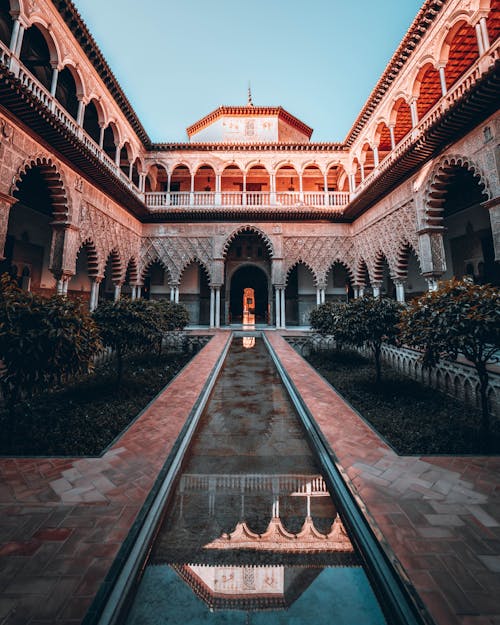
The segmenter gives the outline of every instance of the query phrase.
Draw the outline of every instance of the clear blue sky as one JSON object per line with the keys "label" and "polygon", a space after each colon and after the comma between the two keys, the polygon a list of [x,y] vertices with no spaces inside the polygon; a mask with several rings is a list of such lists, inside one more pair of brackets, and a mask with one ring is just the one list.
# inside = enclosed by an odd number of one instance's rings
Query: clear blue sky
{"label": "clear blue sky", "polygon": [[314,129],[312,141],[342,141],[421,6],[422,0],[252,0],[108,0],[75,0],[76,5],[149,135],[153,141],[186,141],[186,127],[221,105],[241,105],[246,103],[248,80],[251,80],[254,105],[280,105]]}

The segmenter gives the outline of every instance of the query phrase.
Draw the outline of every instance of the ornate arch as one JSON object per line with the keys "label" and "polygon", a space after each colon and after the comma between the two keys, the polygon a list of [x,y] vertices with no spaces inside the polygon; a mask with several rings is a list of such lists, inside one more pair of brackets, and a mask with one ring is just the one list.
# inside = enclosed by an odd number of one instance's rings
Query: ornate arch
{"label": "ornate arch", "polygon": [[142,268],[140,272],[140,279],[141,283],[144,281],[152,265],[156,263],[160,264],[168,276],[168,281],[172,283],[172,271],[168,266],[164,259],[159,256],[154,256],[156,257],[151,257],[146,260],[148,261],[144,263]]}
{"label": "ornate arch", "polygon": [[192,264],[197,264],[200,268],[205,274],[208,280],[209,286],[211,283],[211,276],[208,268],[205,262],[196,256],[194,256],[185,260],[185,262],[180,269],[179,274],[179,281],[181,280],[184,273],[187,268]]}
{"label": "ornate arch", "polygon": [[373,267],[373,281],[376,283],[380,283],[383,281],[384,269],[384,262],[386,263],[389,269],[389,273],[392,278],[393,272],[389,262],[387,255],[380,249],[376,253],[374,258]]}
{"label": "ornate arch", "polygon": [[31,170],[37,168],[39,169],[47,185],[52,206],[53,221],[57,223],[68,223],[70,214],[70,205],[69,196],[66,190],[68,185],[65,182],[63,173],[57,167],[53,160],[49,157],[45,155],[38,155],[24,162],[18,170],[15,176],[12,184],[10,193],[15,197],[16,192],[19,192],[24,176]]}
{"label": "ornate arch", "polygon": [[292,270],[297,266],[301,264],[307,268],[311,272],[313,279],[314,286],[318,286],[318,277],[317,273],[313,267],[306,261],[300,258],[295,260],[289,265],[287,267],[285,273],[285,284],[287,284],[289,276]]}
{"label": "ornate arch", "polygon": [[477,179],[479,188],[480,188],[488,201],[492,197],[487,178],[480,166],[467,156],[450,154],[442,157],[434,167],[431,172],[425,190],[424,199],[424,203],[427,225],[434,226],[443,226],[443,215],[445,198],[448,190],[447,183],[452,175],[454,169],[459,168],[463,168],[472,173],[474,178]]}
{"label": "ornate arch", "polygon": [[355,276],[355,284],[362,286],[368,286],[365,279],[366,275],[368,275],[368,280],[372,281],[369,268],[368,263],[362,256],[357,261],[356,265]]}
{"label": "ornate arch", "polygon": [[410,257],[412,252],[414,253],[420,266],[420,261],[419,256],[413,245],[407,241],[403,241],[399,246],[397,252],[395,273],[396,279],[403,281],[406,280],[408,273],[408,268]]}
{"label": "ornate arch", "polygon": [[117,248],[114,248],[107,254],[105,266],[107,266],[108,262],[111,261],[111,279],[114,284],[119,284],[124,276],[120,253]]}
{"label": "ornate arch", "polygon": [[274,256],[274,248],[272,243],[268,235],[258,228],[254,226],[247,224],[239,227],[232,232],[226,240],[222,248],[222,256],[225,258],[231,244],[235,239],[239,235],[243,233],[253,233],[259,236],[263,241],[268,251],[271,258]]}
{"label": "ornate arch", "polygon": [[76,253],[74,261],[74,270],[76,274],[76,265],[78,256],[83,249],[85,249],[87,254],[87,259],[88,275],[91,279],[99,275],[99,258],[97,250],[93,240],[90,238],[86,238],[80,245]]}

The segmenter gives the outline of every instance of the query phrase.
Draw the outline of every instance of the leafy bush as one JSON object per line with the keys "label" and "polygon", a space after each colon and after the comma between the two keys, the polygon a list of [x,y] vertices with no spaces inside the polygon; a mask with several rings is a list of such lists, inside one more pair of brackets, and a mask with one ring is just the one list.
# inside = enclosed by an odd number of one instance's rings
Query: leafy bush
{"label": "leafy bush", "polygon": [[347,305],[342,302],[327,302],[317,307],[310,312],[309,319],[311,327],[322,335],[335,335],[341,318]]}
{"label": "leafy bush", "polygon": [[56,296],[47,299],[19,289],[8,275],[4,274],[0,279],[0,355],[3,365],[0,377],[3,392],[7,402],[11,407],[22,395],[30,395],[65,382],[69,377],[90,372],[93,367],[93,357],[101,347],[98,331],[94,321],[79,302]]}
{"label": "leafy bush", "polygon": [[379,384],[381,379],[381,347],[383,342],[394,342],[399,332],[398,327],[402,306],[393,300],[385,298],[375,298],[367,296],[350,301],[348,304],[336,303],[327,303],[320,306],[311,313],[310,318],[312,327],[322,334],[334,334],[337,345],[346,343],[357,346],[366,346],[372,351],[375,359],[376,383]]}
{"label": "leafy bush", "polygon": [[438,290],[427,293],[411,303],[407,310],[403,313],[400,324],[402,340],[408,344],[423,350],[423,360],[425,365],[432,366],[444,357],[454,359],[461,353],[475,366],[480,382],[483,436],[487,437],[490,427],[487,394],[489,378],[486,363],[498,360],[497,355],[500,348],[500,290],[490,285],[476,285],[468,280],[452,280],[441,283]]}

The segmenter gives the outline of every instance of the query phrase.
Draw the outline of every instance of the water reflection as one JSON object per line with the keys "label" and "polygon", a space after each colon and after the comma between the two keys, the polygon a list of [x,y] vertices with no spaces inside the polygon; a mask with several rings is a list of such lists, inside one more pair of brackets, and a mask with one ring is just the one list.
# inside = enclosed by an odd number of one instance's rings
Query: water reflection
{"label": "water reflection", "polygon": [[[153,546],[129,619],[128,624],[195,622],[220,623],[248,622],[249,613],[255,623],[284,623],[282,609],[296,623],[385,623],[355,550],[308,447],[298,419],[261,340],[255,340],[251,350],[244,343],[235,340],[191,446],[189,456]],[[246,612],[245,620],[241,620],[240,610]]]}

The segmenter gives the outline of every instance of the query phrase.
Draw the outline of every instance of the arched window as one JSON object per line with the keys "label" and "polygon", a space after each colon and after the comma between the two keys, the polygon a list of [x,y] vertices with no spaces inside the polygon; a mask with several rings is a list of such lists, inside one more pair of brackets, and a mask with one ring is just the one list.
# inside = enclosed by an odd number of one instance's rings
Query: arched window
{"label": "arched window", "polygon": [[51,53],[45,36],[37,26],[33,25],[24,33],[20,56],[20,60],[39,82],[49,90],[51,86],[53,71]]}

